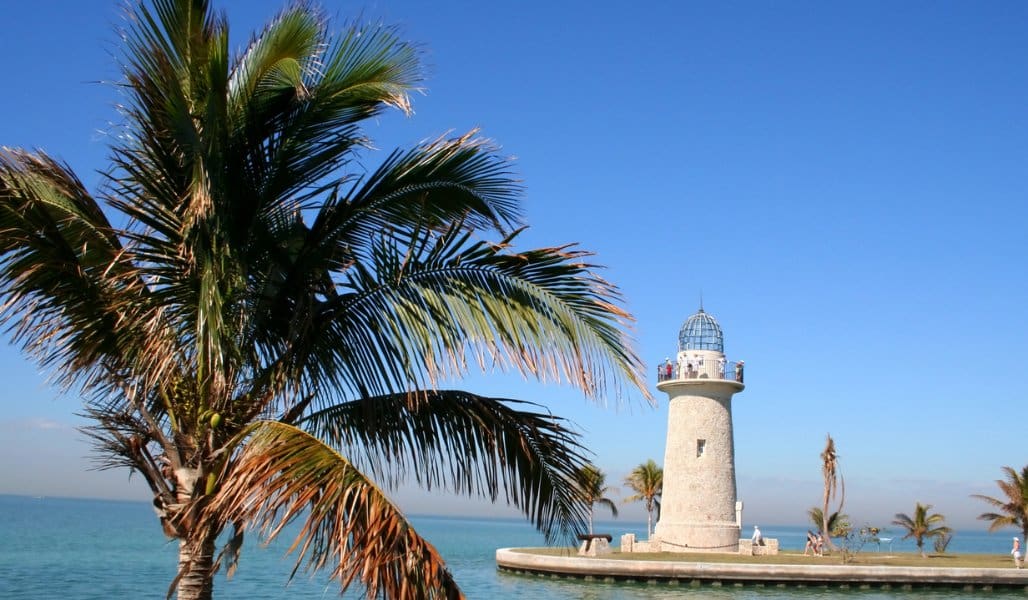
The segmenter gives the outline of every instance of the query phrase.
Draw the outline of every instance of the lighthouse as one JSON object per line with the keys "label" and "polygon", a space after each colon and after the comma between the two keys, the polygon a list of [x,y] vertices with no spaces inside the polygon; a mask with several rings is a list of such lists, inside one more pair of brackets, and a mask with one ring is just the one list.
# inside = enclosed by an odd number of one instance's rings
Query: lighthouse
{"label": "lighthouse", "polygon": [[741,518],[741,503],[737,502],[731,397],[744,389],[743,361],[728,362],[725,355],[722,330],[716,319],[701,308],[686,320],[679,333],[678,350],[673,363],[669,357],[659,368],[657,388],[669,396],[668,421],[660,515],[650,544],[667,552],[738,552]]}

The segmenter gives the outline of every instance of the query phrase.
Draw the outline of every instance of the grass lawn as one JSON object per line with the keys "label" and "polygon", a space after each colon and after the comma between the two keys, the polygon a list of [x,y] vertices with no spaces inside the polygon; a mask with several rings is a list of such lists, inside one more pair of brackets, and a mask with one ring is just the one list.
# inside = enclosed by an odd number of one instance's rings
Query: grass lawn
{"label": "grass lawn", "polygon": [[[915,553],[862,552],[853,556],[847,564],[871,566],[933,567],[944,568],[1013,568],[1012,558],[1006,554],[929,554],[926,559]],[[746,564],[803,565],[842,565],[841,554],[828,555],[821,557],[807,556],[795,551],[784,551],[774,556],[749,556],[734,554],[696,553],[635,553],[623,554],[615,550],[612,554],[599,557],[605,559],[643,561],[667,561]],[[554,556],[577,556],[577,548],[518,548],[518,552]]]}

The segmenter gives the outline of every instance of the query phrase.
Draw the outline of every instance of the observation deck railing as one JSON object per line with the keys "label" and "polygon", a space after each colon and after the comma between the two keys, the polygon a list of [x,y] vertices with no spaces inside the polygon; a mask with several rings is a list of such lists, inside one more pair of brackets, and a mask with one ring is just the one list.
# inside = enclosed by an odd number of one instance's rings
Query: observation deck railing
{"label": "observation deck railing", "polygon": [[744,374],[744,366],[742,361],[727,361],[723,363],[716,361],[706,361],[702,364],[693,364],[690,369],[688,364],[680,366],[675,363],[660,363],[657,368],[657,383],[674,380],[701,380],[710,379],[743,382]]}

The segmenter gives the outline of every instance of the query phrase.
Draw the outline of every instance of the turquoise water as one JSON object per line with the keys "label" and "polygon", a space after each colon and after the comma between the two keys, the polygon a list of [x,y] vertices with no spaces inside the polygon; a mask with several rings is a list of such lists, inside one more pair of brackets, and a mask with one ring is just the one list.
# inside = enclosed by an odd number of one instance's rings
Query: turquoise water
{"label": "turquoise water", "polygon": [[[177,547],[165,540],[148,503],[0,496],[0,597],[5,600],[163,598],[174,573]],[[499,573],[495,567],[494,552],[498,546],[543,546],[542,537],[522,521],[414,516],[410,518],[421,533],[437,546],[469,598],[628,600],[703,599],[745,600],[814,599],[848,596],[861,600],[933,598],[939,600],[983,596],[958,592],[843,591],[823,589],[695,588],[633,583],[618,584],[548,579]],[[310,578],[302,574],[286,585],[292,561],[284,556],[284,545],[268,548],[246,544],[237,574],[230,581],[220,574],[215,584],[216,599],[291,599],[338,598],[338,587],[323,578]],[[980,531],[958,531],[949,549],[950,553],[1006,553],[1009,534],[989,535]],[[805,527],[773,527],[761,527],[767,537],[777,537],[785,549],[802,549]],[[618,522],[601,524],[602,531],[643,534],[644,524]],[[913,542],[896,540],[894,551],[913,551]],[[1025,597],[1019,592],[992,592],[989,597]]]}

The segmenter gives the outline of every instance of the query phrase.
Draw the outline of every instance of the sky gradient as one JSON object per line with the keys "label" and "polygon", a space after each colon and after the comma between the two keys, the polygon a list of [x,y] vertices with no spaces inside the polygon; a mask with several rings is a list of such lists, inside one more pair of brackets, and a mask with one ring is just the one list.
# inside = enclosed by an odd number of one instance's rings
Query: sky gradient
{"label": "sky gradient", "polygon": [[[1001,466],[1025,466],[1028,341],[1025,220],[1028,155],[1028,4],[1013,2],[661,2],[630,5],[618,2],[346,2],[324,3],[340,28],[349,19],[392,24],[422,46],[429,76],[411,119],[389,114],[368,130],[382,151],[478,127],[513,157],[526,188],[524,247],[577,242],[606,267],[603,275],[620,286],[636,322],[634,334],[649,371],[676,351],[678,330],[700,303],[721,322],[728,360],[746,360],[747,387],[733,402],[738,483],[747,523],[803,524],[806,510],[821,501],[820,459],[826,432],[836,439],[851,520],[880,526],[918,502],[931,504],[956,527],[985,527],[974,518],[987,507],[969,494],[995,494]],[[69,163],[92,190],[106,164],[108,125],[117,118],[114,60],[121,11],[116,0],[0,4],[0,54],[8,58],[8,83],[0,97],[0,145],[41,148]],[[0,493],[147,498],[145,483],[122,472],[87,473],[89,448],[81,434],[78,398],[56,395],[37,368],[6,344],[0,347],[0,373],[5,381],[0,419]],[[476,392],[538,401],[576,422],[612,484],[648,458],[663,462],[667,400],[650,380],[653,408],[639,395],[601,405],[570,389],[491,373],[466,382]],[[215,2],[227,11],[236,47],[284,5],[279,0]],[[408,511],[508,514],[508,509],[400,490],[396,498]],[[383,157],[380,151],[363,158],[370,170]],[[630,518],[644,518],[640,504],[624,513]]]}

